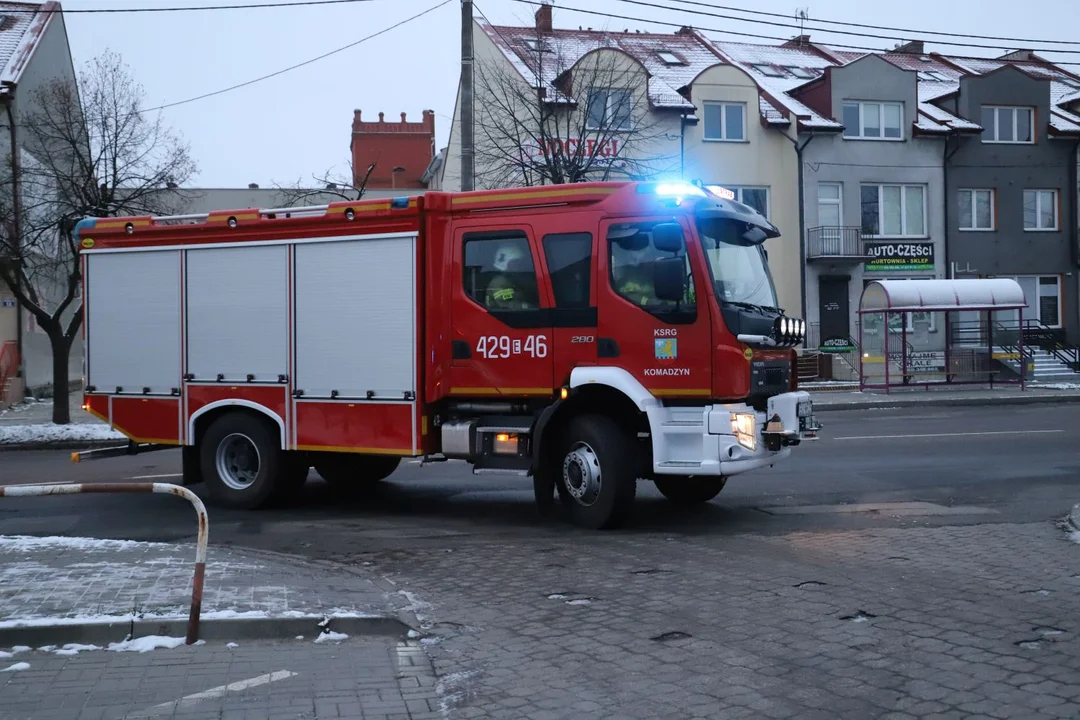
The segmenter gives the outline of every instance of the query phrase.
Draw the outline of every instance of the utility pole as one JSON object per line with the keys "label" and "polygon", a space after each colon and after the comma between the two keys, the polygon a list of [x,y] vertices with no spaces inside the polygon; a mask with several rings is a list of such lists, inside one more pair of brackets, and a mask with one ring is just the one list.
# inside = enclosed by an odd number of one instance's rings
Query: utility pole
{"label": "utility pole", "polygon": [[473,0],[462,0],[461,57],[461,191],[470,191],[474,189],[474,157],[475,153],[474,134],[474,123],[475,111],[474,106],[473,65],[474,59],[473,36]]}

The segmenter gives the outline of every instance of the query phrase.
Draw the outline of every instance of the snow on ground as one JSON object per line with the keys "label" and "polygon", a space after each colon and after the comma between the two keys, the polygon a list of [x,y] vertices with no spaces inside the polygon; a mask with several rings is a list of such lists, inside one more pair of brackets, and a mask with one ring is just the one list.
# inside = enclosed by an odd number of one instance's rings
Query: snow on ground
{"label": "snow on ground", "polygon": [[68,425],[36,424],[0,425],[0,446],[54,442],[75,442],[108,440],[127,441],[126,436],[113,430],[106,424],[73,423]]}
{"label": "snow on ground", "polygon": [[[17,552],[31,552],[57,549],[91,551],[102,551],[129,550],[152,547],[166,547],[164,543],[150,543],[135,541],[72,537],[49,536],[41,537],[20,535],[4,536],[0,535],[0,553],[5,555]],[[80,565],[80,567],[95,567],[108,565],[103,563],[91,565]]]}
{"label": "snow on ground", "polygon": [[315,643],[336,642],[341,642],[349,637],[347,634],[329,631],[320,634],[314,641]]}
{"label": "snow on ground", "polygon": [[1070,383],[1031,383],[1031,386],[1040,389],[1065,390],[1080,390],[1080,384]]}
{"label": "snow on ground", "polygon": [[30,663],[21,662],[20,663],[16,663],[0,671],[1,672],[11,672],[24,671],[30,669]]}
{"label": "snow on ground", "polygon": [[161,636],[146,636],[143,637],[110,644],[108,650],[116,652],[136,652],[143,653],[152,651],[158,649],[172,649],[180,646],[184,644],[185,638],[176,638]]}

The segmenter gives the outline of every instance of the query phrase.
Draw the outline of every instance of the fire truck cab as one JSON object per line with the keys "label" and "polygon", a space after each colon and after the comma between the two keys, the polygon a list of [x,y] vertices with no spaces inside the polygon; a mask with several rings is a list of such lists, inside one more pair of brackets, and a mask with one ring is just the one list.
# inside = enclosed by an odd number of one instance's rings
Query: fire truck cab
{"label": "fire truck cab", "polygon": [[593,529],[617,527],[628,519],[639,479],[650,480],[670,500],[695,504],[715,498],[731,476],[772,465],[819,431],[808,392],[796,391],[795,352],[806,326],[779,309],[763,243],[781,232],[756,211],[710,190],[686,183],[607,182],[342,202],[330,206],[217,212],[198,216],[86,219],[78,226],[84,274],[85,407],[131,438],[125,452],[182,446],[186,485],[204,481],[215,503],[247,509],[287,501],[314,470],[330,484],[356,490],[388,478],[405,458],[469,462],[476,472],[517,472],[532,476],[536,502],[546,512],[560,502],[576,524]]}

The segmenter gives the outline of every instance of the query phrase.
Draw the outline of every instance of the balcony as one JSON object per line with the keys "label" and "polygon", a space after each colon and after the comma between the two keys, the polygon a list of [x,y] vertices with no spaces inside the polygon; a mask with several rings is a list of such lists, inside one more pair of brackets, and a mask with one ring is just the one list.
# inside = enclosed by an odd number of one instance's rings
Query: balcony
{"label": "balcony", "polygon": [[807,261],[824,260],[835,262],[861,263],[866,260],[866,250],[862,237],[862,231],[860,227],[819,226],[807,230],[808,239],[807,244]]}

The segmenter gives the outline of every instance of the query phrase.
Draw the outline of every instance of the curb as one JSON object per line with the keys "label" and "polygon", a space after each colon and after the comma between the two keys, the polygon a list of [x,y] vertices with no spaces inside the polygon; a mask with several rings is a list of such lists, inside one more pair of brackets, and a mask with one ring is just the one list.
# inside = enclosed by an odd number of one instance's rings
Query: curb
{"label": "curb", "polygon": [[917,399],[892,399],[882,395],[880,399],[837,403],[824,403],[814,402],[814,413],[833,412],[851,410],[892,409],[915,407],[939,407],[943,406],[960,407],[1011,406],[1045,404],[1071,404],[1080,403],[1080,394],[1075,395],[1051,396],[1023,396],[988,398],[972,398],[940,397]]}
{"label": "curb", "polygon": [[[204,619],[200,622],[199,640],[214,641],[255,640],[290,640],[302,635],[311,642],[323,631],[333,631],[355,636],[405,637],[410,628],[398,618],[389,616],[371,617],[329,617],[318,615],[309,615],[300,617]],[[11,627],[0,629],[0,647],[27,646],[35,648],[51,645],[60,646],[71,643],[106,646],[110,643],[150,636],[181,637],[186,636],[187,618],[176,617],[139,620],[111,619],[107,621],[39,626]]]}
{"label": "curb", "polygon": [[124,445],[127,443],[127,437],[107,440],[88,440],[78,441],[70,440],[4,444],[0,444],[0,453],[7,452],[43,450],[80,450],[102,448]]}
{"label": "curb", "polygon": [[1080,532],[1080,503],[1076,503],[1071,510],[1067,518],[1067,524],[1074,532]]}

